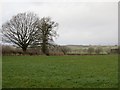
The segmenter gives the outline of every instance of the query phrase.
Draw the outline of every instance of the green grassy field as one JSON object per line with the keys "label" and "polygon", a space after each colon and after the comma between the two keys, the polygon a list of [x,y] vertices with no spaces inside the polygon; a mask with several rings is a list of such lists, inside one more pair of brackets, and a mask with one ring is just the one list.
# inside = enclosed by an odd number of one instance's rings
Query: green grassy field
{"label": "green grassy field", "polygon": [[51,87],[62,88],[114,88],[118,86],[118,63],[118,59],[117,55],[97,55],[95,56],[3,56],[3,80],[2,82],[3,88],[41,88],[46,87],[53,88]]}

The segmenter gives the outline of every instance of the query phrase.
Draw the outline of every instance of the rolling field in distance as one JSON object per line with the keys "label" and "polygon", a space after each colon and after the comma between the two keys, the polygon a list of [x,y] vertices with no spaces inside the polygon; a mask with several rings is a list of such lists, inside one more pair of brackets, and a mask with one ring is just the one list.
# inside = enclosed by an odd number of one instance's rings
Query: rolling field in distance
{"label": "rolling field in distance", "polygon": [[97,55],[93,56],[3,56],[2,61],[2,73],[3,77],[2,78],[2,82],[3,88],[47,88],[45,87],[52,88],[97,88],[116,88],[118,85],[118,56],[116,55]]}

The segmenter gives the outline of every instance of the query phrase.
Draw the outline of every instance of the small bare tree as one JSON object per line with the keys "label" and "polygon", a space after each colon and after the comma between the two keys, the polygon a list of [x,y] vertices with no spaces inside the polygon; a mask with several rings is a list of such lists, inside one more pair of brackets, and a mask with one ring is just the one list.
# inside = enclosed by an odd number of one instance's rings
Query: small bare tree
{"label": "small bare tree", "polygon": [[28,13],[20,13],[15,16],[13,16],[11,20],[2,25],[3,41],[7,41],[8,42],[16,45],[20,47],[20,49],[21,47],[23,51],[26,52],[28,46],[33,45],[31,44],[35,44],[33,43],[37,41],[35,40],[38,40],[36,36],[37,36],[41,33],[38,32],[38,28],[37,27],[39,18],[38,18],[36,14],[30,12]]}
{"label": "small bare tree", "polygon": [[94,52],[94,48],[93,47],[89,47],[88,49],[88,53],[91,54]]}
{"label": "small bare tree", "polygon": [[66,46],[60,46],[61,51],[65,54],[63,55],[65,55],[72,50],[68,47]]}
{"label": "small bare tree", "polygon": [[96,54],[100,54],[103,50],[102,47],[97,47],[95,50]]}

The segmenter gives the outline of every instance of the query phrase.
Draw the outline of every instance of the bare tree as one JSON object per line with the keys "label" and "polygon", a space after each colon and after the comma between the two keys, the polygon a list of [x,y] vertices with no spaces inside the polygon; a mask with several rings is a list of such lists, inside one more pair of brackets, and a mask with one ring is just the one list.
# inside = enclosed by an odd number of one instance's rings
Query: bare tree
{"label": "bare tree", "polygon": [[102,47],[97,47],[95,50],[96,54],[100,54],[103,50]]}
{"label": "bare tree", "polygon": [[52,22],[50,17],[43,17],[39,22],[39,23],[38,27],[41,34],[40,37],[41,40],[40,41],[41,49],[44,54],[49,55],[49,48],[48,50],[49,46],[52,46],[50,45],[54,43],[54,38],[59,35],[57,34],[56,30],[58,26],[58,23],[57,23],[53,21]]}
{"label": "bare tree", "polygon": [[89,47],[88,49],[88,53],[91,54],[94,52],[94,48],[93,47]]}
{"label": "bare tree", "polygon": [[20,13],[15,16],[13,16],[11,20],[2,25],[3,40],[16,45],[20,47],[20,49],[21,47],[23,51],[26,52],[28,46],[32,45],[33,44],[35,43],[33,42],[37,42],[35,41],[39,39],[36,39],[36,35],[37,37],[40,33],[38,31],[38,27],[37,27],[39,19],[36,14],[30,12],[28,13]]}
{"label": "bare tree", "polygon": [[66,46],[60,46],[61,51],[65,54],[63,55],[65,55],[72,50],[68,47]]}

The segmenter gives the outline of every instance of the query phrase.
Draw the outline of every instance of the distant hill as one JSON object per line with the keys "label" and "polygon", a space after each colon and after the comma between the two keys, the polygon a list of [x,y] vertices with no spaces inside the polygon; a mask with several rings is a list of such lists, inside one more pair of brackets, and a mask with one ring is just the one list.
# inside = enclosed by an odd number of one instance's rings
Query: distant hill
{"label": "distant hill", "polygon": [[62,45],[65,46],[73,50],[86,49],[88,49],[90,47],[96,48],[99,47],[103,47],[101,48],[106,49],[110,48],[108,49],[113,48],[117,48],[119,46],[113,45]]}

